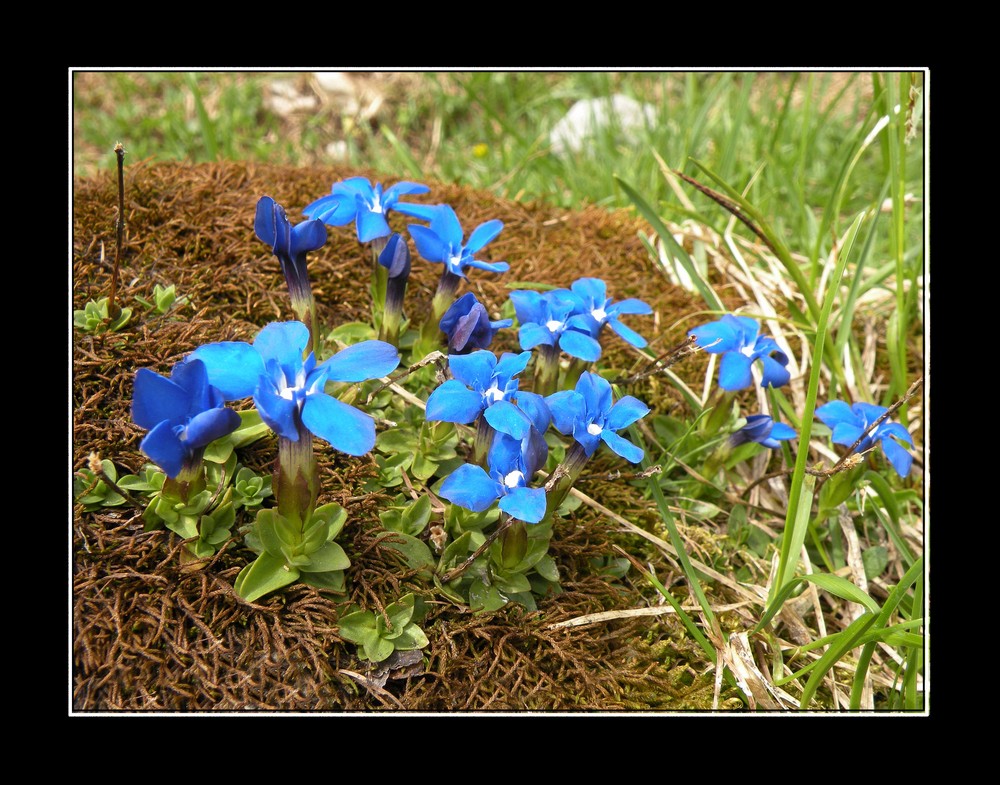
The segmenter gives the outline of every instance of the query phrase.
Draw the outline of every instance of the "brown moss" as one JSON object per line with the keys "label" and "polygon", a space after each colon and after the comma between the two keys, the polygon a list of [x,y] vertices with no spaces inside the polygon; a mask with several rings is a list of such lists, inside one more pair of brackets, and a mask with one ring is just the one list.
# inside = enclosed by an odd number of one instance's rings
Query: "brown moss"
{"label": "brown moss", "polygon": [[[143,533],[140,512],[127,506],[93,513],[73,509],[73,702],[75,710],[296,710],[359,711],[392,708],[413,711],[502,710],[611,710],[703,707],[706,664],[671,621],[626,620],[592,627],[551,630],[549,624],[583,614],[647,604],[648,587],[611,582],[590,572],[590,559],[612,554],[606,522],[583,514],[559,524],[552,545],[564,592],[541,600],[537,613],[513,606],[478,616],[435,596],[422,626],[429,638],[424,672],[368,690],[344,672],[365,670],[337,634],[337,612],[345,600],[300,584],[249,605],[235,596],[231,583],[252,554],[236,539],[200,569],[179,565],[180,541],[168,531]],[[129,166],[126,178],[127,242],[119,292],[124,305],[152,295],[153,285],[173,285],[194,304],[156,317],[137,310],[121,333],[73,336],[73,469],[83,468],[91,451],[112,460],[121,472],[137,472],[146,461],[137,448],[144,433],[130,421],[133,373],[142,366],[161,373],[205,341],[252,339],[263,324],[291,316],[278,264],[252,231],[256,200],[266,193],[287,206],[291,215],[345,176],[375,173],[330,167],[305,169],[235,164]],[[640,225],[630,214],[594,208],[572,213],[539,204],[519,204],[457,186],[432,183],[432,200],[452,203],[467,228],[500,217],[506,229],[488,249],[490,259],[510,261],[512,271],[505,276],[473,273],[468,285],[495,312],[508,296],[505,279],[567,285],[584,274],[607,279],[613,298],[640,297],[655,307],[657,319],[632,322],[658,350],[680,342],[684,330],[668,328],[701,306],[654,270],[637,235]],[[426,586],[405,575],[392,551],[381,544],[377,515],[385,496],[360,494],[359,485],[375,471],[373,458],[349,459],[319,444],[324,500],[339,501],[349,509],[349,525],[340,538],[352,561],[348,599],[369,608]],[[105,294],[111,271],[117,194],[113,176],[76,182],[73,209],[73,308]],[[309,258],[320,323],[330,326],[368,318],[367,262],[351,228],[331,229],[329,244]],[[426,310],[440,270],[416,260],[406,306],[412,314]],[[259,471],[269,471],[276,452],[271,438],[240,452],[242,461]],[[637,358],[620,343],[607,342],[608,366],[628,368]],[[640,382],[632,394],[668,401],[668,387],[653,379]],[[620,498],[621,484],[606,496],[622,512],[643,502]],[[677,672],[697,675],[685,684]]]}

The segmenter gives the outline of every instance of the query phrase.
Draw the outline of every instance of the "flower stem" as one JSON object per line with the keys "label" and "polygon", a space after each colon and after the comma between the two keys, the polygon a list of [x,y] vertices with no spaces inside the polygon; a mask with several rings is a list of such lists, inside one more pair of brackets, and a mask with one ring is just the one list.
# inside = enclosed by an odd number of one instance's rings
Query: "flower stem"
{"label": "flower stem", "polygon": [[486,420],[482,412],[476,420],[476,433],[474,441],[474,462],[482,467],[489,473],[488,453],[494,437],[494,430]]}
{"label": "flower stem", "polygon": [[311,434],[300,427],[299,437],[296,442],[280,436],[278,465],[274,477],[275,495],[279,514],[290,521],[294,521],[301,527],[308,521],[315,507],[319,487],[318,467],[312,445]]}
{"label": "flower stem", "polygon": [[562,382],[562,389],[575,389],[577,383],[582,373],[590,368],[591,362],[577,358],[573,358],[570,363]]}
{"label": "flower stem", "polygon": [[388,236],[371,240],[370,246],[372,257],[372,276],[371,283],[372,305],[373,325],[376,329],[380,329],[386,308],[388,270],[379,263],[379,256],[387,244]]}
{"label": "flower stem", "polygon": [[550,395],[557,391],[559,374],[559,361],[560,351],[557,345],[539,345],[535,358],[535,371],[533,392],[545,396]]}
{"label": "flower stem", "polygon": [[545,485],[546,495],[546,512],[542,522],[550,522],[554,514],[568,494],[589,458],[581,444],[575,441],[568,451],[563,462],[555,469]]}

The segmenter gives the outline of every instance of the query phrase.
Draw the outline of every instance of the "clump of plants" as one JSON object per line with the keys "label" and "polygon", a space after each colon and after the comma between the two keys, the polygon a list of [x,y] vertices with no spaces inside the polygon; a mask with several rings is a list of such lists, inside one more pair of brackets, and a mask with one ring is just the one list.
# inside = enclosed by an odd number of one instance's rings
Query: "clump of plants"
{"label": "clump of plants", "polygon": [[[401,201],[431,191],[424,185],[404,181],[389,187],[358,177],[333,184],[330,193],[306,205],[298,222],[267,194],[257,202],[253,229],[278,260],[287,286],[291,319],[264,324],[250,341],[204,341],[165,374],[145,367],[135,373],[131,416],[146,433],[139,448],[151,462],[140,476],[117,477],[112,462],[96,460],[76,475],[76,499],[88,509],[122,504],[130,494],[142,499],[146,529],[166,528],[185,541],[184,561],[206,560],[234,538],[245,546],[248,560],[232,585],[238,597],[253,604],[299,582],[346,599],[352,560],[337,538],[352,524],[350,509],[336,503],[318,504],[322,490],[314,438],[349,457],[373,455],[378,472],[356,491],[382,491],[394,498],[378,517],[407,571],[410,591],[369,608],[344,603],[338,621],[341,637],[356,645],[359,658],[375,662],[428,645],[421,623],[428,599],[443,597],[477,612],[491,612],[513,602],[533,611],[541,599],[561,592],[559,565],[548,547],[572,509],[574,491],[598,455],[617,465],[620,478],[655,504],[709,625],[701,627],[642,565],[638,565],[716,664],[721,637],[665,502],[673,481],[660,467],[679,453],[699,456],[700,500],[707,503],[735,476],[733,467],[772,453],[793,465],[789,515],[758,633],[808,581],[866,608],[832,649],[841,652],[913,633],[912,618],[901,628],[893,613],[921,572],[918,558],[890,600],[880,604],[844,577],[830,573],[797,574],[798,554],[809,536],[822,550],[820,530],[870,482],[882,487],[911,473],[913,438],[894,417],[906,395],[889,406],[834,399],[817,406],[818,362],[808,383],[813,396],[804,411],[791,411],[778,392],[792,381],[789,354],[749,311],[723,312],[690,329],[685,343],[657,356],[648,350],[651,307],[637,298],[616,299],[615,282],[584,276],[562,289],[542,281],[510,291],[508,303],[482,303],[468,287],[470,276],[506,274],[513,264],[488,258],[487,249],[505,227],[495,219],[467,231],[452,206]],[[307,256],[323,247],[332,228],[353,225],[371,277],[371,322],[318,325]],[[655,411],[640,395],[637,382],[654,375],[670,382],[690,354],[708,353],[719,372],[711,401],[689,422]],[[407,300],[407,282],[413,263],[441,265],[441,277],[428,308]],[[240,450],[270,432],[277,438],[272,475],[261,476],[240,463]],[[794,441],[808,446],[815,418],[832,443],[846,448],[832,466],[807,465],[809,449],[791,450]],[[629,374],[602,361],[610,341],[621,341],[643,359],[640,369]],[[516,331],[520,352],[496,352],[492,347],[500,331]],[[833,287],[811,351],[823,355]],[[162,313],[175,304],[173,289],[158,289],[152,307]],[[411,219],[406,235],[392,231],[386,217],[392,210]],[[767,410],[745,409],[749,388],[760,390]],[[831,275],[843,275],[843,258]]]}

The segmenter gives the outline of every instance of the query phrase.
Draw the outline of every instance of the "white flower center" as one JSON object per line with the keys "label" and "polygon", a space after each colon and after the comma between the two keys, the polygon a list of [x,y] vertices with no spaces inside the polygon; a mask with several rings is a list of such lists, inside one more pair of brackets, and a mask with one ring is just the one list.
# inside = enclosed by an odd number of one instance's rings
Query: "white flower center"
{"label": "white flower center", "polygon": [[283,371],[281,373],[281,377],[277,386],[280,397],[291,401],[296,399],[296,394],[304,388],[306,381],[306,377],[304,368],[298,371],[294,386],[290,386]]}
{"label": "white flower center", "polygon": [[448,262],[449,269],[456,273],[461,271],[461,254],[456,254],[449,257]]}
{"label": "white flower center", "polygon": [[607,318],[607,314],[603,308],[604,307],[599,307],[592,310],[592,315],[595,320],[599,322],[603,322]]}
{"label": "white flower center", "polygon": [[748,357],[752,356],[754,352],[753,346],[743,346],[739,351],[744,355]]}
{"label": "white flower center", "polygon": [[601,426],[595,423],[590,423],[587,427],[587,432],[593,436],[597,436],[601,434],[603,430]]}
{"label": "white flower center", "polygon": [[560,331],[564,324],[563,322],[553,319],[546,322],[546,326],[549,331],[553,333]]}
{"label": "white flower center", "polygon": [[494,403],[504,399],[504,392],[499,389],[498,385],[495,383],[482,395],[487,399]]}
{"label": "white flower center", "polygon": [[503,482],[506,487],[512,489],[520,486],[524,484],[524,476],[522,472],[518,470],[515,470],[510,472],[504,477]]}
{"label": "white flower center", "polygon": [[371,212],[380,214],[383,213],[383,207],[381,203],[379,195],[375,194],[369,208]]}

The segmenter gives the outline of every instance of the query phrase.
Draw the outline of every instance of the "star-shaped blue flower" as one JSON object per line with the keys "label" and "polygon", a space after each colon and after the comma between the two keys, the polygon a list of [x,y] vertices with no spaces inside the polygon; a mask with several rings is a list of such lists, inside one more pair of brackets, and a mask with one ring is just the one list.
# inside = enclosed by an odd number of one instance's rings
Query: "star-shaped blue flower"
{"label": "star-shaped blue flower", "polygon": [[580,278],[571,285],[571,290],[579,299],[582,306],[582,312],[570,317],[569,325],[585,327],[592,337],[597,338],[602,327],[606,325],[627,342],[638,348],[643,348],[648,344],[644,338],[620,321],[619,316],[627,314],[636,314],[647,315],[653,312],[651,307],[641,300],[630,298],[615,303],[607,295],[607,287],[603,280],[595,278]]}
{"label": "star-shaped blue flower", "polygon": [[169,379],[147,369],[139,369],[136,373],[132,406],[132,416],[137,425],[150,430],[139,446],[141,451],[162,469],[171,478],[175,478],[186,468],[193,468],[201,459],[203,448],[215,440],[231,433],[239,427],[242,418],[233,410],[225,407],[223,392],[210,384],[206,367],[201,361],[189,361],[176,364]]}
{"label": "star-shaped blue flower", "polygon": [[648,406],[632,396],[625,396],[612,404],[612,388],[608,381],[595,374],[583,372],[574,390],[561,391],[548,396],[546,400],[556,429],[565,435],[571,435],[582,447],[586,455],[590,456],[602,442],[620,456],[633,463],[639,463],[643,457],[643,450],[616,433],[640,419],[650,411]]}
{"label": "star-shaped blue flower", "polygon": [[[454,211],[449,205],[438,205],[433,211],[429,226],[412,225],[408,227],[420,256],[430,262],[443,263],[449,273],[464,278],[466,268],[476,268],[498,273],[507,271],[510,266],[505,262],[486,262],[475,259],[475,255],[500,234],[504,224],[498,220],[487,221],[472,231],[467,242],[463,243],[463,229]],[[416,217],[426,217],[426,213]]]}
{"label": "star-shaped blue flower", "polygon": [[774,421],[769,415],[761,414],[754,414],[747,417],[746,425],[731,435],[729,441],[732,447],[749,442],[755,442],[772,449],[779,448],[781,441],[788,440],[796,437],[796,432],[789,425]]}
{"label": "star-shaped blue flower", "polygon": [[[835,400],[816,409],[815,416],[832,429],[832,441],[838,444],[851,446],[858,440],[868,427],[887,411],[887,407],[864,403],[856,403],[850,406],[845,401]],[[897,439],[909,446],[913,447],[913,439],[904,426],[887,419],[878,425],[872,432],[868,433],[855,450],[860,454],[874,447],[877,443],[881,445],[885,455],[897,473],[902,477],[907,477],[914,459],[907,450],[894,440]]]}
{"label": "star-shaped blue flower", "polygon": [[380,341],[366,341],[350,346],[318,365],[312,352],[303,361],[303,353],[308,340],[308,329],[300,321],[270,323],[260,331],[252,344],[244,342],[221,342],[198,347],[189,358],[204,363],[210,382],[221,391],[227,401],[252,396],[262,419],[279,437],[294,441],[310,433],[328,442],[336,449],[351,455],[362,455],[371,450],[375,441],[375,425],[370,416],[326,393],[323,388],[327,381],[356,382],[385,376],[397,367],[400,358],[395,347]]}
{"label": "star-shaped blue flower", "polygon": [[291,295],[296,302],[312,296],[306,264],[307,253],[318,249],[324,245],[327,239],[326,227],[319,220],[309,220],[292,227],[287,217],[285,209],[268,196],[263,196],[257,202],[254,228],[258,238],[272,247],[274,255],[278,258]]}
{"label": "star-shaped blue flower", "polygon": [[425,194],[430,190],[428,186],[406,181],[399,182],[383,191],[382,183],[373,184],[365,177],[353,177],[334,184],[329,195],[320,198],[309,204],[303,211],[308,217],[317,219],[328,225],[339,226],[355,221],[358,239],[362,243],[391,235],[391,230],[385,216],[392,210],[427,221],[431,205],[413,205],[399,201],[400,196]]}
{"label": "star-shaped blue flower", "polygon": [[509,319],[491,321],[487,311],[472,292],[467,292],[455,301],[442,316],[439,326],[448,339],[449,354],[466,354],[475,350],[487,349],[498,331],[512,325],[513,320]]}
{"label": "star-shaped blue flower", "polygon": [[726,391],[742,390],[753,383],[751,368],[753,362],[760,360],[762,364],[762,388],[771,385],[778,388],[789,382],[790,374],[786,367],[788,363],[788,356],[781,351],[774,339],[768,336],[759,335],[759,324],[752,318],[727,314],[717,321],[690,330],[688,334],[694,337],[698,346],[713,354],[722,354],[719,371],[719,386]]}
{"label": "star-shaped blue flower", "polygon": [[464,508],[477,512],[486,511],[499,499],[499,508],[513,517],[528,523],[538,523],[546,515],[545,489],[528,487],[531,478],[544,461],[544,454],[534,449],[535,440],[529,438],[521,440],[498,433],[489,452],[489,472],[475,464],[464,464],[451,473],[442,484],[439,495]]}
{"label": "star-shaped blue flower", "polygon": [[562,289],[543,292],[531,290],[516,290],[509,293],[519,322],[519,339],[521,348],[526,350],[542,345],[557,347],[571,356],[590,362],[596,361],[601,355],[600,343],[590,334],[589,324],[581,321],[584,307],[579,298],[569,290]]}

